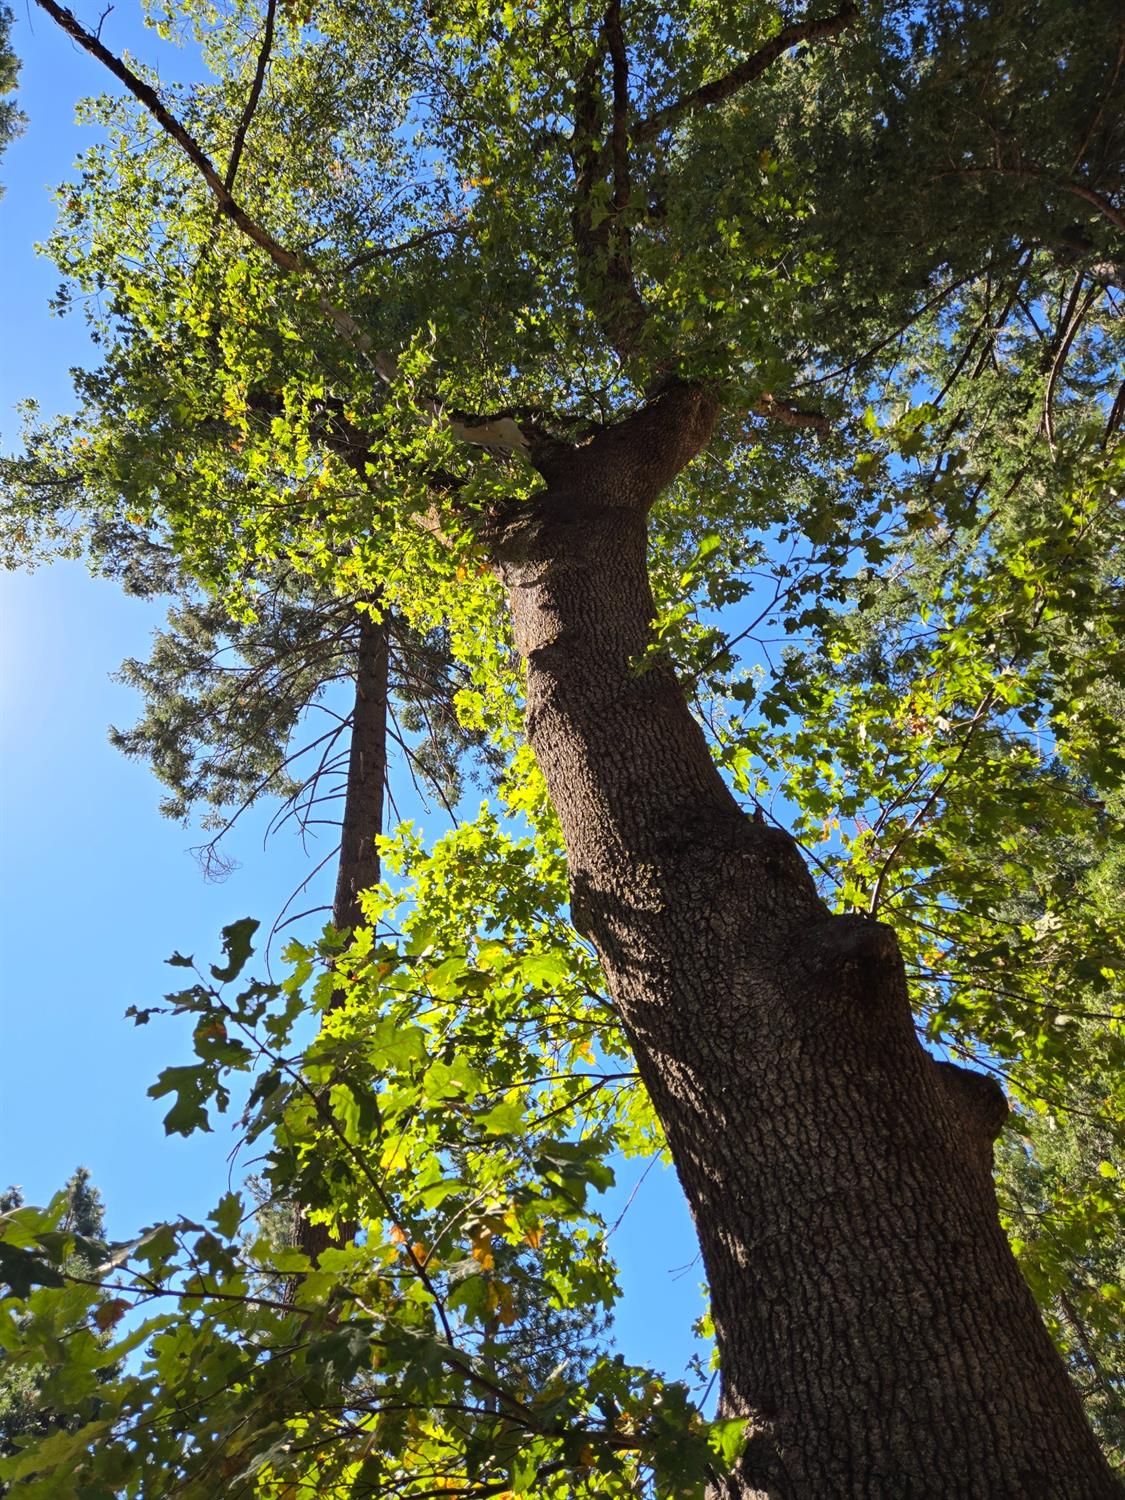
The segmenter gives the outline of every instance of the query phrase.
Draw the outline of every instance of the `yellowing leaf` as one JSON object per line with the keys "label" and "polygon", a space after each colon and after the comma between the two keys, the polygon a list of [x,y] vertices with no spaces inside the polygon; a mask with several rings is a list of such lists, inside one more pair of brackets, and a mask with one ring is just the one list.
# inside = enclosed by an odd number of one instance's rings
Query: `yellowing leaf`
{"label": "yellowing leaf", "polygon": [[518,1320],[518,1312],[510,1289],[505,1285],[501,1290],[499,1302],[498,1317],[503,1327],[510,1327]]}
{"label": "yellowing leaf", "polygon": [[130,1303],[124,1299],[116,1298],[101,1303],[94,1309],[93,1320],[99,1331],[105,1332],[117,1324],[129,1309]]}

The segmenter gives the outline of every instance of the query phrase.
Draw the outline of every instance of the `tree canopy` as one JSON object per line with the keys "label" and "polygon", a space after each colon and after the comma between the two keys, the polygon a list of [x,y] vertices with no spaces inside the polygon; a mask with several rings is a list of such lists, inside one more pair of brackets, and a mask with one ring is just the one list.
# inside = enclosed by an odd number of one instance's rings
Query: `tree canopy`
{"label": "tree canopy", "polygon": [[[6,7],[0,7],[0,154],[13,137],[21,133],[23,118],[13,98],[7,97],[15,92],[18,76],[18,62],[10,43],[11,13]],[[3,190],[0,184],[0,195]]]}
{"label": "tree canopy", "polygon": [[[1110,1455],[1121,1462],[1122,850],[1125,680],[1120,363],[1125,32],[1110,0],[1059,0],[826,6],[625,3],[179,4],[151,13],[156,36],[199,51],[208,81],[168,86],[52,0],[37,1],[124,89],[84,108],[105,133],[58,195],[59,307],[82,305],[100,349],[66,420],[29,423],[25,450],[6,462],[5,558],[17,564],[69,551],[135,586],[184,596],[150,663],[126,666],[151,706],[123,747],[150,755],[179,813],[277,785],[288,743],[360,617],[392,621],[426,670],[398,678],[410,712],[441,704],[427,764],[453,788],[457,756],[482,749],[496,781],[431,847],[408,825],[380,841],[385,877],[361,899],[366,924],[291,943],[284,977],[255,974],[250,919],[233,922],[216,965],[175,954],[187,986],[151,1008],[195,1017],[194,1054],[156,1081],[171,1133],[207,1129],[246,1074],[245,1138],[264,1154],[267,1192],[361,1233],[314,1256],[260,1232],[239,1192],[223,1195],[209,1224],[167,1224],[98,1251],[96,1276],[67,1273],[77,1240],[59,1205],[4,1217],[0,1344],[50,1377],[85,1422],[0,1465],[33,1495],[343,1495],[812,1494],[759,1456],[762,1428],[727,1387],[716,1416],[702,1370],[697,1390],[562,1333],[603,1318],[617,1291],[599,1200],[618,1158],[669,1152],[689,1183],[692,1169],[629,972],[673,970],[607,919],[570,801],[610,809],[613,755],[588,731],[581,775],[549,774],[561,686],[532,679],[610,627],[559,602],[587,559],[576,532],[644,490],[652,603],[621,627],[629,693],[685,699],[751,829],[789,830],[831,912],[897,934],[917,1030],[933,1055],[999,1078],[1015,1107],[999,1163],[1003,1221]],[[664,856],[657,844],[635,863],[637,890]],[[595,729],[626,698],[620,688],[589,711]],[[732,1335],[721,1317],[716,1364],[733,1368]],[[229,644],[246,666],[216,672],[215,646]],[[621,803],[645,805],[643,778],[633,772]],[[113,1382],[101,1371],[144,1348]]]}

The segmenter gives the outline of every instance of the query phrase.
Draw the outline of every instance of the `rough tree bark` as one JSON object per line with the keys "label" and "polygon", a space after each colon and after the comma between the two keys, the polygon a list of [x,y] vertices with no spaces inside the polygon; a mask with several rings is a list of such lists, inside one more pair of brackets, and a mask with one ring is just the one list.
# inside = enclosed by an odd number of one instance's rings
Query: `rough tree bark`
{"label": "rough tree bark", "polygon": [[[336,887],[332,910],[332,925],[341,931],[353,929],[364,921],[358,896],[380,880],[380,861],[376,840],[382,831],[387,759],[387,732],[389,681],[389,641],[386,618],[376,621],[365,611],[360,611],[351,733]],[[333,1226],[309,1221],[299,1205],[296,1216],[296,1244],[315,1263],[327,1247],[349,1243],[357,1231],[354,1223],[342,1222]]]}
{"label": "rough tree bark", "polygon": [[363,922],[358,896],[380,880],[380,862],[376,841],[382,830],[387,758],[389,647],[386,620],[377,621],[361,610],[360,619],[353,714],[336,889],[332,912],[332,924],[339,930],[353,929]]}
{"label": "rough tree bark", "polygon": [[744,815],[721,779],[671,668],[658,662],[638,672],[654,613],[646,566],[646,514],[662,489],[706,442],[717,408],[705,391],[683,386],[578,449],[546,448],[535,455],[547,489],[495,527],[487,539],[505,584],[527,679],[527,730],[566,835],[576,925],[594,941],[663,1125],[699,1232],[722,1361],[723,1409],[749,1417],[753,1436],[725,1495],[743,1500],[846,1500],[851,1497],[1017,1500],[1105,1500],[1119,1493],[1004,1238],[991,1181],[992,1145],[1008,1110],[993,1081],[929,1057],[915,1037],[900,951],[888,926],[827,913],[791,838]]}

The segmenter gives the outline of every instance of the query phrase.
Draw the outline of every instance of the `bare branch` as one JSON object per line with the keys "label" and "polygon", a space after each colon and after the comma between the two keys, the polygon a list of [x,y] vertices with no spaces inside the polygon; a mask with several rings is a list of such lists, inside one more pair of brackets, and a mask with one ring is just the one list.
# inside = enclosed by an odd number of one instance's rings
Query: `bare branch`
{"label": "bare branch", "polygon": [[1046,437],[1053,455],[1055,449],[1053,419],[1053,404],[1056,387],[1066,362],[1072,344],[1091,306],[1102,289],[1096,285],[1089,287],[1080,305],[1076,306],[1083,279],[1081,273],[1078,278],[1064,324],[1060,326],[1058,334],[1058,347],[1052,363],[1044,396],[1044,405],[1040,428]]}
{"label": "bare branch", "polygon": [[493,417],[486,415],[448,414],[447,419],[451,431],[457,439],[471,445],[496,450],[507,453],[526,453],[530,447],[529,439],[516,420],[510,416],[505,415]]}
{"label": "bare branch", "polygon": [[347,275],[380,259],[391,258],[404,254],[436,238],[449,235],[457,236],[470,232],[470,226],[464,222],[457,222],[438,226],[422,231],[397,244],[376,246],[356,256],[343,267],[343,274]]}
{"label": "bare branch", "polygon": [[771,393],[763,393],[753,407],[754,414],[777,422],[782,426],[792,429],[810,429],[822,434],[830,431],[831,423],[824,413],[814,409],[804,408],[788,400],[776,398]]}
{"label": "bare branch", "polygon": [[849,0],[841,11],[829,17],[793,23],[785,27],[727,74],[694,90],[660,109],[637,125],[633,133],[634,141],[649,141],[675,125],[686,116],[725,100],[762,75],[784,53],[801,43],[811,44],[838,36],[858,18],[859,10],[853,0]]}

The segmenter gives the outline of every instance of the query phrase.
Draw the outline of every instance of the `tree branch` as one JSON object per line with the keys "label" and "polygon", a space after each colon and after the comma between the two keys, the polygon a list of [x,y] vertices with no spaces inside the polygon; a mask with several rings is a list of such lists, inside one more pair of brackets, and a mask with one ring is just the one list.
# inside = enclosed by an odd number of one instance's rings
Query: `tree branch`
{"label": "tree branch", "polygon": [[241,207],[201,145],[163,103],[158,94],[79,22],[72,12],[53,0],[36,0],[37,4],[81,47],[105,66],[149,112],[161,127],[181,148],[216,197],[221,211],[250,239],[261,247],[280,268],[289,272],[302,272],[308,269],[300,257],[283,246]]}
{"label": "tree branch", "polygon": [[837,36],[857,19],[860,10],[853,0],[849,0],[841,11],[829,17],[793,23],[785,27],[727,74],[694,90],[660,109],[636,126],[633,135],[634,141],[650,141],[688,115],[725,100],[759,77],[784,53],[802,42],[811,44]]}
{"label": "tree branch", "polygon": [[977,168],[956,168],[934,174],[933,181],[954,177],[970,179],[992,176],[1004,176],[1047,183],[1090,204],[1119,230],[1125,231],[1125,214],[1103,195],[1081,183],[1060,179],[1036,167],[1006,167],[997,165]]}
{"label": "tree branch", "polygon": [[602,23],[612,64],[613,94],[611,145],[613,162],[613,202],[616,210],[621,211],[627,207],[630,191],[628,132],[629,97],[628,88],[628,61],[621,21],[620,0],[611,0]]}
{"label": "tree branch", "polygon": [[531,453],[533,463],[550,483],[565,487],[580,463],[585,491],[596,486],[604,503],[634,507],[647,511],[660,493],[705,446],[711,435],[721,407],[717,392],[700,383],[675,380],[628,417],[595,431],[582,446],[545,442]]}
{"label": "tree branch", "polygon": [[1044,403],[1040,429],[1044,433],[1053,456],[1055,450],[1053,416],[1053,404],[1056,387],[1066,362],[1072,344],[1091,306],[1102,290],[1097,284],[1088,288],[1086,295],[1078,305],[1078,296],[1084,279],[1080,272],[1075,288],[1068,314],[1058,333],[1058,346],[1050,370],[1044,397]]}
{"label": "tree branch", "polygon": [[[106,67],[178,145],[212,191],[222,213],[250,240],[261,247],[277,266],[287,272],[314,276],[315,265],[280,243],[237,202],[231,190],[247,132],[259,98],[272,43],[277,0],[269,0],[266,28],[250,95],[235,136],[231,160],[223,177],[198,141],[162,101],[156,91],[79,22],[72,12],[56,0],[35,1],[79,46]],[[461,416],[448,419],[454,435],[463,443],[509,453],[526,453],[530,442],[515,419]],[[389,383],[398,377],[397,361],[392,354],[374,348],[372,339],[350,314],[321,292],[321,305],[339,334],[369,358],[378,376]],[[435,418],[444,416],[438,402],[427,403]],[[441,232],[459,232],[464,226],[443,226]],[[592,146],[591,170],[595,169],[597,153]],[[639,299],[630,279],[629,289],[639,305]],[[398,249],[411,248],[419,238]]]}
{"label": "tree branch", "polygon": [[247,102],[235,133],[231,154],[223,184],[229,194],[233,189],[247,133],[258,105],[272,48],[276,10],[276,0],[267,0],[263,37],[257,60],[255,72]]}
{"label": "tree branch", "polygon": [[[623,360],[634,353],[648,313],[633,278],[629,229],[623,213],[629,198],[628,115],[628,63],[620,16],[620,0],[610,0],[601,28],[612,69],[612,108],[608,143],[602,141],[604,114],[599,81],[604,58],[602,53],[593,50],[575,84],[576,94],[570,151],[575,173],[575,196],[572,219],[582,289],[607,339]],[[608,203],[602,195],[603,187],[608,190]]]}
{"label": "tree branch", "polygon": [[777,398],[770,393],[763,393],[752,408],[754,415],[775,421],[780,425],[794,430],[811,429],[822,434],[827,433],[831,427],[829,419],[823,412],[801,406],[788,400]]}
{"label": "tree branch", "polygon": [[389,258],[404,254],[436,238],[448,235],[460,235],[470,232],[470,227],[465,221],[438,226],[422,231],[396,244],[376,246],[357,255],[343,267],[343,274],[347,275],[380,259]]}

